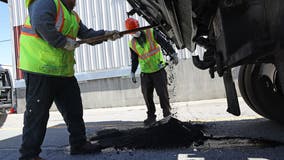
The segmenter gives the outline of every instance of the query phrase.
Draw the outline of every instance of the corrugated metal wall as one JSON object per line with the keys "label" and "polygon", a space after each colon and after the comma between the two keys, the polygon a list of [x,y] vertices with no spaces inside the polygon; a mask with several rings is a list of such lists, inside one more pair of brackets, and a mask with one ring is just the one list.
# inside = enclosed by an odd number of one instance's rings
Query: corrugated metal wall
{"label": "corrugated metal wall", "polygon": [[[129,36],[124,36],[123,38],[118,40],[114,42],[110,41],[99,45],[93,46],[85,45],[81,47],[77,50],[76,59],[77,63],[76,68],[77,72],[83,72],[110,69],[125,67],[130,65],[129,51],[128,44],[128,40]],[[125,30],[124,26],[124,22],[127,17],[126,13],[130,8],[127,4],[126,0],[85,0],[83,1],[78,1],[77,5],[76,10],[81,17],[84,24],[89,27],[96,29],[114,30],[118,30],[120,31]],[[143,26],[146,22],[139,18]]]}
{"label": "corrugated metal wall", "polygon": [[[75,67],[77,73],[86,72],[92,72],[100,70],[119,69],[124,68],[130,66],[130,54],[128,46],[128,41],[131,36],[124,36],[124,37],[114,42],[105,42],[101,44],[95,46],[83,45],[76,51],[76,61],[77,63]],[[126,12],[131,9],[126,0],[78,0],[77,5],[75,9],[80,16],[83,23],[87,26],[96,30],[104,29],[107,30],[118,30],[120,31],[125,30],[124,26],[124,22],[127,17]],[[9,0],[9,4],[11,8],[11,21],[14,28],[23,24],[27,14],[26,10],[24,6],[24,0]],[[190,58],[190,53],[186,50],[177,50],[179,58]],[[142,18],[135,17],[139,19],[141,26],[148,25]],[[197,52],[200,52],[198,48]]]}

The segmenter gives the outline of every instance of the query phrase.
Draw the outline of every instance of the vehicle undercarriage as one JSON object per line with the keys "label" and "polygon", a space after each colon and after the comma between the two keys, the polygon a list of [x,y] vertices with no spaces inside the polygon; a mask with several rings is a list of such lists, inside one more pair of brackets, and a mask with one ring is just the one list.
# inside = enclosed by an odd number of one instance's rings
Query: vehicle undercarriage
{"label": "vehicle undercarriage", "polygon": [[282,114],[284,111],[283,103],[284,73],[283,43],[284,33],[282,29],[284,26],[284,0],[128,0],[129,4],[134,8],[127,13],[131,15],[136,13],[144,18],[152,25],[159,25],[158,29],[166,35],[169,40],[173,41],[178,49],[186,48],[190,51],[194,51],[197,45],[206,49],[203,60],[200,60],[199,55],[193,55],[192,59],[194,66],[205,71],[207,68],[212,79],[216,74],[223,78],[226,91],[228,107],[227,111],[238,116],[240,112],[235,85],[232,78],[231,69],[240,66],[238,81],[240,92],[243,98],[250,108],[264,117],[282,123],[284,122],[284,118]]}

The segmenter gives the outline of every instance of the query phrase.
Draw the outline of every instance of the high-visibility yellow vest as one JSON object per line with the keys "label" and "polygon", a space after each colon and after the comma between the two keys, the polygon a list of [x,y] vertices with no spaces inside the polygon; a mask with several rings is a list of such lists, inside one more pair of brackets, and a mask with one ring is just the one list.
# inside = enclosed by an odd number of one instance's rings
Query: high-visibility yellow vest
{"label": "high-visibility yellow vest", "polygon": [[35,0],[25,0],[25,5],[28,9],[28,6]]}
{"label": "high-visibility yellow vest", "polygon": [[[74,75],[74,66],[75,62],[74,55],[74,51],[68,51],[60,48],[56,48],[48,44],[48,42],[39,37],[39,36],[32,28],[30,21],[30,17],[27,17],[26,21],[22,29],[20,39],[20,62],[19,67],[21,70],[49,75],[69,77]],[[78,15],[74,11],[70,12],[67,9],[60,0],[54,0],[55,5],[56,3],[57,13],[56,22],[55,26],[57,30],[67,37],[75,40],[77,36],[79,28],[80,19]]]}
{"label": "high-visibility yellow vest", "polygon": [[159,71],[160,69],[165,67],[165,61],[159,45],[154,38],[154,36],[153,29],[149,29],[145,31],[144,31],[146,35],[146,41],[144,45],[145,46],[141,46],[134,37],[129,43],[130,48],[138,55],[138,59],[141,71],[141,72],[146,73],[153,73]]}

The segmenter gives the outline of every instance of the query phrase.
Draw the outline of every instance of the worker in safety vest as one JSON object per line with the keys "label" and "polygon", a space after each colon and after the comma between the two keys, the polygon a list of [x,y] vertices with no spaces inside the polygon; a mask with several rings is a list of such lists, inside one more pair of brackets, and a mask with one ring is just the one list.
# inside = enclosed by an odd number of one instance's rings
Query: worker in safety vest
{"label": "worker in safety vest", "polygon": [[83,110],[79,87],[77,80],[74,75],[74,66],[75,62],[74,55],[74,51],[79,45],[76,41],[77,37],[82,39],[104,35],[112,35],[109,40],[115,40],[120,37],[117,31],[109,31],[101,30],[95,31],[86,27],[82,22],[79,17],[73,9],[77,0],[26,0],[26,4],[29,14],[22,28],[20,40],[20,62],[19,67],[24,73],[24,77],[26,85],[26,110],[24,114],[24,123],[22,144],[20,150],[20,160],[42,160],[39,156],[41,149],[41,145],[44,139],[46,131],[46,127],[49,116],[49,109],[54,101],[64,119],[69,133],[70,154],[81,154],[92,153],[100,151],[100,145],[93,144],[86,140],[85,124],[83,118]]}
{"label": "worker in safety vest", "polygon": [[[132,33],[133,38],[129,41],[129,45],[131,53],[131,59],[132,63],[130,76],[133,83],[136,83],[135,73],[139,64],[140,65],[141,75],[140,74],[142,92],[147,108],[147,119],[143,121],[146,126],[153,124],[156,120],[156,116],[155,112],[156,110],[155,105],[153,100],[153,96],[154,88],[159,98],[161,107],[163,111],[163,116],[166,117],[171,115],[168,90],[167,87],[167,74],[164,68],[166,67],[166,63],[160,47],[161,46],[171,58],[172,61],[175,65],[178,64],[178,59],[177,54],[169,42],[165,40],[159,32],[152,29],[148,29],[144,31],[139,31],[135,33]],[[126,29],[131,30],[139,27],[139,24],[137,20],[132,18],[128,18],[125,22]]]}

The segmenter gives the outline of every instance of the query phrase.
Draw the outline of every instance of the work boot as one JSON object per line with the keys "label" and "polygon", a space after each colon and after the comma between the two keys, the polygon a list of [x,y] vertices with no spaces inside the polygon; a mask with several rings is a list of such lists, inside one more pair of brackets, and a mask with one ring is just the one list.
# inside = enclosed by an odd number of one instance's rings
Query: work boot
{"label": "work boot", "polygon": [[151,116],[149,117],[148,115],[147,120],[146,118],[143,122],[145,126],[149,126],[153,125],[156,121],[156,116]]}
{"label": "work boot", "polygon": [[92,143],[88,141],[84,144],[79,146],[71,146],[70,153],[71,155],[84,154],[89,154],[102,152],[101,151],[102,148],[100,144],[96,143]]}
{"label": "work boot", "polygon": [[163,116],[164,118],[170,116],[171,114],[170,110],[166,109],[164,109],[163,112]]}

